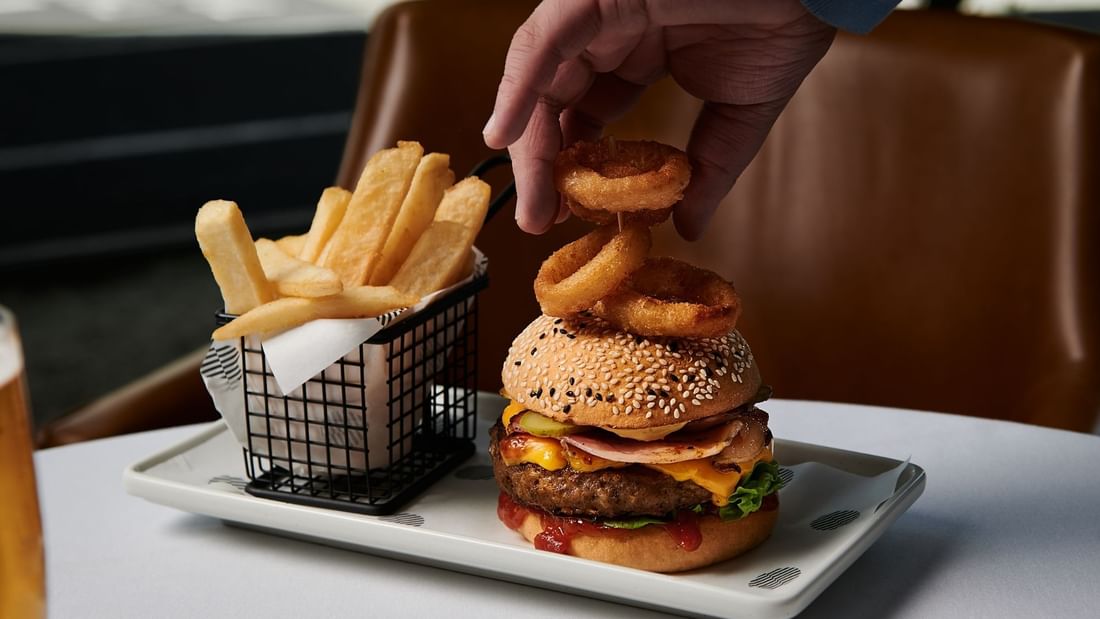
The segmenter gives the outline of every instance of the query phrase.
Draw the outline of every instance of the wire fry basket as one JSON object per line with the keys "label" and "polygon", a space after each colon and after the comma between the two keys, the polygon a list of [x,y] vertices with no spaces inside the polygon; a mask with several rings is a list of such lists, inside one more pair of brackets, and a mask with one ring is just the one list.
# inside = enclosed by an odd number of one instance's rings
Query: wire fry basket
{"label": "wire fry basket", "polygon": [[[240,338],[240,359],[244,396],[247,443],[242,453],[249,482],[245,489],[251,495],[293,503],[374,515],[389,514],[472,455],[477,427],[477,367],[478,293],[488,286],[488,275],[481,273],[416,313],[383,328],[337,362],[287,395],[279,392],[259,339]],[[377,364],[384,365],[386,411],[369,411],[370,402],[379,402],[379,396],[368,397],[369,373],[379,371]],[[492,217],[515,193],[511,185],[494,198],[487,216]],[[489,168],[509,162],[505,156],[480,163],[470,174],[479,175]],[[221,312],[216,316],[219,326],[235,317]]]}

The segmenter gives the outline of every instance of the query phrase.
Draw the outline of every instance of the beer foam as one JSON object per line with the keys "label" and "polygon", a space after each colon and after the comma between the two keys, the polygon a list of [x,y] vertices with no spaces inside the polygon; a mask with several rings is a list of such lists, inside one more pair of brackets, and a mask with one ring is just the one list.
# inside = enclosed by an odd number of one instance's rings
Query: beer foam
{"label": "beer foam", "polygon": [[0,327],[0,386],[5,385],[20,374],[23,368],[22,358],[20,344],[16,335],[9,330],[6,330]]}

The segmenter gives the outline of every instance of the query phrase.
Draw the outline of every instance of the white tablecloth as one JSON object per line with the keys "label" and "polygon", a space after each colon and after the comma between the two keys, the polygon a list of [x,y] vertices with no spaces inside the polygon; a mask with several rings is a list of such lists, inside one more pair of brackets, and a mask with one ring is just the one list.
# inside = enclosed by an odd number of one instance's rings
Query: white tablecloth
{"label": "white tablecloth", "polygon": [[[928,471],[927,490],[914,506],[804,613],[812,617],[1095,617],[1100,610],[1100,437],[956,416],[878,408],[775,400],[765,404],[776,436],[903,459],[908,457]],[[175,511],[124,494],[121,478],[124,467],[198,432],[195,426],[139,434],[37,452],[36,458],[47,551],[48,601],[50,617],[406,617],[635,617],[658,616],[639,609],[295,541],[223,525],[220,521]]]}

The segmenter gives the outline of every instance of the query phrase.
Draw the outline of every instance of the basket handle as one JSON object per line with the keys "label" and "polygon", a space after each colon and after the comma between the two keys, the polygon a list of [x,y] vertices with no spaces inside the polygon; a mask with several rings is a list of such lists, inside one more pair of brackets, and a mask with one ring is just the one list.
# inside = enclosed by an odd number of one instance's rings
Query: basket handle
{"label": "basket handle", "polygon": [[[515,180],[505,187],[498,195],[491,200],[486,216],[485,221],[487,222],[515,196]],[[511,165],[511,159],[509,155],[505,154],[499,154],[484,160],[477,164],[470,172],[467,176],[477,176],[479,177],[487,171],[506,164]]]}

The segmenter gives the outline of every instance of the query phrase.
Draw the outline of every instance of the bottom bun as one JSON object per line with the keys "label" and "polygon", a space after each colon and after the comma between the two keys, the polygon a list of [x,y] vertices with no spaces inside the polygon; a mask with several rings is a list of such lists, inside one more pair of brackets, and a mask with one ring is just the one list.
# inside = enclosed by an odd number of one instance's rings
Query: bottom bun
{"label": "bottom bun", "polygon": [[[600,535],[576,534],[570,541],[569,555],[639,569],[658,572],[677,572],[708,566],[737,556],[759,545],[769,537],[777,519],[778,509],[758,511],[738,520],[725,522],[715,515],[707,515],[698,519],[702,540],[699,547],[692,551],[685,551],[663,526],[650,525],[634,530],[616,530],[614,534]],[[543,529],[540,516],[529,512],[518,531],[531,543]]]}

